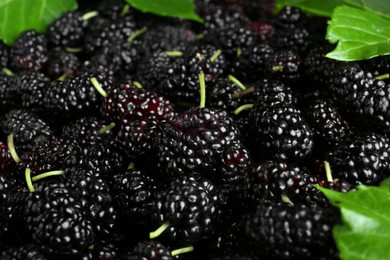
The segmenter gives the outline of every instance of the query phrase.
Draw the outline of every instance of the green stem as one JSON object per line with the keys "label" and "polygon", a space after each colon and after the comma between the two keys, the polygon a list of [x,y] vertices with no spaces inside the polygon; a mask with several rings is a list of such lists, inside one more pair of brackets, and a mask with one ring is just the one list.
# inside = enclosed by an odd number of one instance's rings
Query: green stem
{"label": "green stem", "polygon": [[186,253],[194,251],[194,247],[193,246],[190,246],[186,247],[178,249],[171,251],[172,258],[173,257],[174,257],[180,254]]}
{"label": "green stem", "polygon": [[59,81],[65,81],[67,78],[67,74],[66,73],[64,74],[57,79]]}
{"label": "green stem", "polygon": [[21,160],[16,151],[14,143],[13,135],[12,133],[7,136],[7,145],[10,152],[11,156],[16,163],[18,164]]}
{"label": "green stem", "polygon": [[154,231],[150,232],[149,237],[151,239],[153,239],[161,235],[170,225],[171,224],[167,221],[168,222],[163,223],[159,228]]}
{"label": "green stem", "polygon": [[287,195],[282,194],[282,201],[285,203],[292,205],[294,205],[294,204]]}
{"label": "green stem", "polygon": [[34,182],[47,177],[54,176],[63,175],[65,172],[61,170],[57,170],[59,171],[52,171],[43,173],[36,176],[32,177],[32,181],[34,181]]}
{"label": "green stem", "polygon": [[143,87],[141,83],[137,81],[133,81],[133,85],[138,88],[140,89],[144,88]]}
{"label": "green stem", "polygon": [[214,62],[222,52],[221,49],[218,49],[218,50],[214,52],[214,53],[210,59],[211,62]]}
{"label": "green stem", "polygon": [[250,109],[255,105],[253,104],[247,104],[243,105],[234,110],[234,114],[237,115],[241,113],[242,111]]}
{"label": "green stem", "polygon": [[98,12],[96,11],[91,11],[86,13],[82,16],[83,21],[84,20],[87,20],[92,18],[98,15]]}
{"label": "green stem", "polygon": [[109,131],[115,127],[117,125],[113,122],[110,123],[110,124],[104,127],[99,130],[98,129],[98,134],[101,135]]}
{"label": "green stem", "polygon": [[2,68],[2,70],[5,74],[9,76],[13,76],[14,74],[10,69],[6,68]]}
{"label": "green stem", "polygon": [[122,15],[122,17],[126,15],[126,14],[129,10],[130,9],[130,5],[128,4],[126,4],[123,8],[120,14],[121,17]]}
{"label": "green stem", "polygon": [[253,87],[251,87],[243,91],[237,92],[233,94],[232,98],[236,99],[241,98],[241,97],[254,92],[255,90],[255,88]]}
{"label": "green stem", "polygon": [[28,168],[26,168],[25,171],[25,177],[27,185],[28,188],[30,192],[35,192],[35,189],[32,183],[31,176],[31,170]]}
{"label": "green stem", "polygon": [[376,76],[375,79],[380,80],[389,79],[390,78],[390,74],[388,73],[385,74]]}
{"label": "green stem", "polygon": [[135,163],[134,162],[130,162],[127,169],[130,170],[134,169],[135,167]]}
{"label": "green stem", "polygon": [[236,51],[237,58],[238,57],[240,57],[242,53],[242,49],[241,48],[237,48]]}
{"label": "green stem", "polygon": [[245,89],[246,91],[246,88],[244,84],[243,84],[236,78],[232,75],[228,75],[228,79],[236,85],[241,89],[244,91]]}
{"label": "green stem", "polygon": [[205,107],[206,99],[206,91],[205,78],[204,73],[200,73],[199,75],[198,73],[198,77],[200,84],[200,108],[204,108]]}
{"label": "green stem", "polygon": [[166,51],[164,52],[167,56],[172,57],[179,57],[183,56],[183,52],[179,51]]}
{"label": "green stem", "polygon": [[333,182],[333,179],[331,170],[329,162],[325,161],[324,162],[324,166],[327,179],[328,182]]}
{"label": "green stem", "polygon": [[105,91],[101,86],[97,79],[94,77],[93,76],[90,80],[93,85],[95,88],[104,98],[107,97],[107,93]]}
{"label": "green stem", "polygon": [[130,42],[132,41],[147,31],[147,27],[144,27],[139,30],[135,32],[135,33],[128,37],[127,41]]}
{"label": "green stem", "polygon": [[82,52],[82,48],[76,48],[66,47],[65,50],[70,53],[77,53]]}
{"label": "green stem", "polygon": [[200,39],[204,38],[205,35],[203,33],[199,33],[201,34],[196,35],[196,39]]}
{"label": "green stem", "polygon": [[272,69],[272,71],[279,71],[283,70],[284,66],[273,66]]}

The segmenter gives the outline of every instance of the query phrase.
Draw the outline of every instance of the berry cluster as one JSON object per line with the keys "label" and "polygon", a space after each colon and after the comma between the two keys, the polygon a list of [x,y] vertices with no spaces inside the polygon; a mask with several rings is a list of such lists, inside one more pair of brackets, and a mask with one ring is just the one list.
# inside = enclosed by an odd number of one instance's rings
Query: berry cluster
{"label": "berry cluster", "polygon": [[12,46],[0,45],[0,259],[312,259],[339,259],[331,228],[340,221],[339,213],[314,185],[342,192],[352,191],[359,184],[376,185],[390,175],[390,85],[387,81],[389,64],[385,57],[363,62],[337,62],[324,57],[330,48],[323,39],[326,22],[322,18],[309,16],[294,7],[286,7],[277,14],[272,14],[273,0],[195,0],[198,14],[205,20],[204,24],[146,14],[129,7],[125,1],[81,1],[78,10],[66,13],[51,24],[45,35],[32,30],[23,32]]}

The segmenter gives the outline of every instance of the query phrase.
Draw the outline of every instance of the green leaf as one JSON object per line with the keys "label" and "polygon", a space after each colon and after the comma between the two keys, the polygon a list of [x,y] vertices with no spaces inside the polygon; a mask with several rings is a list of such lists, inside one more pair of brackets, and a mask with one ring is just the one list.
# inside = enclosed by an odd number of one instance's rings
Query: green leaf
{"label": "green leaf", "polygon": [[349,4],[378,14],[385,17],[390,18],[390,2],[387,0],[343,0],[346,1],[344,2]]}
{"label": "green leaf", "polygon": [[342,219],[342,224],[334,227],[333,233],[337,246],[340,252],[341,259],[367,259],[386,260],[390,259],[390,252],[389,248],[390,240],[390,177],[378,187],[372,186],[359,185],[356,191],[342,193],[327,189],[322,187],[318,187],[331,202],[335,206],[340,208]]}
{"label": "green leaf", "polygon": [[148,12],[163,16],[176,17],[187,19],[199,22],[203,22],[202,18],[197,15],[195,11],[196,6],[193,0],[127,0],[128,3],[133,7],[139,10],[144,12]]}
{"label": "green leaf", "polygon": [[298,7],[304,11],[313,14],[317,15],[330,17],[333,11],[336,7],[341,5],[344,4],[344,0],[320,0],[322,1],[316,0],[278,0],[276,3],[275,7],[276,11],[282,10],[281,9],[285,6],[293,6]]}
{"label": "green leaf", "polygon": [[34,29],[40,32],[44,32],[48,25],[57,18],[61,16],[64,12],[73,10],[77,8],[77,0],[68,0],[64,1],[60,0],[2,0],[0,3],[0,37],[6,44],[11,45],[20,33],[29,29]]}
{"label": "green leaf", "polygon": [[349,5],[364,9],[377,14],[385,17],[390,18],[390,1],[386,0],[320,0],[277,0],[275,7],[275,10],[278,11],[285,6],[295,6],[300,8],[305,11],[316,15],[327,16],[331,16],[332,12],[337,6],[344,5]]}
{"label": "green leaf", "polygon": [[326,55],[329,58],[344,61],[350,61],[367,59],[378,56],[390,54],[390,21],[369,11],[347,6],[341,6],[336,8],[328,25],[326,37],[331,43],[338,43],[336,49]]}

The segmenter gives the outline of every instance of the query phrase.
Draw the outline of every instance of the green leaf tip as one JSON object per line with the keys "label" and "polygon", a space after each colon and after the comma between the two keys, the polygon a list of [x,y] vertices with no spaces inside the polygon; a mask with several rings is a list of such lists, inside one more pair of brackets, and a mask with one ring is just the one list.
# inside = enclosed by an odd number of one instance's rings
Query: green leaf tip
{"label": "green leaf tip", "polygon": [[186,19],[194,21],[204,23],[203,19],[196,13],[196,6],[193,0],[126,0],[130,5],[130,6],[139,10],[143,12],[156,14],[157,15],[171,17]]}

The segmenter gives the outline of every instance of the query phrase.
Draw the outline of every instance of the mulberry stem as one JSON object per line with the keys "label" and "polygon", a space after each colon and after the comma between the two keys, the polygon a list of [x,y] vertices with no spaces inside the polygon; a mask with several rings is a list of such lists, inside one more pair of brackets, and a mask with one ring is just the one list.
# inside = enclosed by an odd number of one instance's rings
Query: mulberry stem
{"label": "mulberry stem", "polygon": [[179,57],[183,56],[183,52],[179,51],[166,51],[164,52],[167,56],[172,57]]}
{"label": "mulberry stem", "polygon": [[325,171],[328,182],[333,182],[333,179],[331,170],[329,162],[325,161],[324,162]]}
{"label": "mulberry stem", "polygon": [[218,50],[214,52],[214,53],[210,59],[211,62],[214,62],[222,52],[221,49],[218,49]]}
{"label": "mulberry stem", "polygon": [[93,85],[95,88],[104,98],[107,97],[107,93],[105,91],[101,86],[97,79],[94,77],[93,76],[90,80]]}
{"label": "mulberry stem", "polygon": [[58,78],[56,79],[59,81],[65,81],[67,77],[66,73],[64,74]]}
{"label": "mulberry stem", "polygon": [[234,110],[234,114],[237,115],[243,111],[246,110],[250,109],[255,105],[253,104],[247,104],[243,105]]}
{"label": "mulberry stem", "polygon": [[28,168],[26,168],[25,171],[25,177],[27,185],[28,188],[30,192],[35,192],[35,189],[32,183],[31,176],[31,170]]}
{"label": "mulberry stem", "polygon": [[135,165],[135,163],[134,162],[130,162],[127,169],[130,170],[134,169]]}
{"label": "mulberry stem", "polygon": [[201,34],[196,35],[196,39],[203,39],[205,35],[203,33],[199,33]]}
{"label": "mulberry stem", "polygon": [[255,88],[253,87],[251,87],[243,91],[237,92],[233,94],[232,98],[236,99],[241,98],[241,97],[254,92],[255,90]]}
{"label": "mulberry stem", "polygon": [[236,51],[237,58],[238,57],[240,57],[242,53],[242,49],[241,48],[237,48]]}
{"label": "mulberry stem", "polygon": [[133,85],[138,88],[140,89],[144,88],[143,87],[141,83],[137,81],[133,81]]}
{"label": "mulberry stem", "polygon": [[14,74],[10,69],[6,68],[2,68],[2,71],[8,76],[13,76]]}
{"label": "mulberry stem", "polygon": [[284,69],[284,66],[273,66],[272,69],[272,71],[280,71]]}
{"label": "mulberry stem", "polygon": [[98,129],[98,134],[101,135],[109,131],[115,127],[117,125],[113,122],[108,125],[104,127],[99,130]]}
{"label": "mulberry stem", "polygon": [[66,47],[65,50],[70,53],[78,53],[82,51],[82,48],[76,48]]}
{"label": "mulberry stem", "polygon": [[92,18],[98,15],[99,13],[96,11],[91,11],[86,13],[82,16],[83,21],[84,20],[87,20]]}
{"label": "mulberry stem", "polygon": [[125,16],[125,14],[129,11],[130,7],[130,5],[126,4],[121,11],[120,16],[123,16],[121,17]]}
{"label": "mulberry stem", "polygon": [[245,85],[241,83],[238,79],[231,75],[230,76],[229,74],[228,79],[240,88],[240,89],[245,90],[246,90],[246,89]]}
{"label": "mulberry stem", "polygon": [[375,77],[375,79],[380,80],[389,79],[390,78],[390,74],[388,72],[387,74],[379,75]]}
{"label": "mulberry stem", "polygon": [[11,156],[16,163],[18,164],[21,160],[16,151],[14,144],[13,134],[12,133],[8,135],[7,140],[7,145],[10,152]]}
{"label": "mulberry stem", "polygon": [[200,108],[204,108],[205,107],[206,99],[206,91],[205,78],[204,73],[199,73],[198,76],[200,84]]}
{"label": "mulberry stem", "polygon": [[63,175],[65,172],[61,170],[57,170],[59,171],[52,171],[43,173],[36,176],[32,177],[32,181],[34,181],[34,182],[39,180],[45,178],[52,176],[54,176]]}
{"label": "mulberry stem", "polygon": [[130,42],[132,41],[147,31],[147,27],[143,27],[143,28],[137,31],[133,34],[128,37],[127,41]]}
{"label": "mulberry stem", "polygon": [[167,221],[168,222],[163,223],[159,228],[154,231],[150,232],[149,237],[151,239],[153,239],[161,235],[170,225],[171,224]]}
{"label": "mulberry stem", "polygon": [[283,194],[281,197],[282,197],[282,201],[285,203],[292,205],[294,205],[294,204],[288,196]]}
{"label": "mulberry stem", "polygon": [[180,254],[186,253],[194,251],[194,247],[193,246],[190,246],[186,247],[178,249],[171,251],[172,258],[173,257],[174,257]]}

